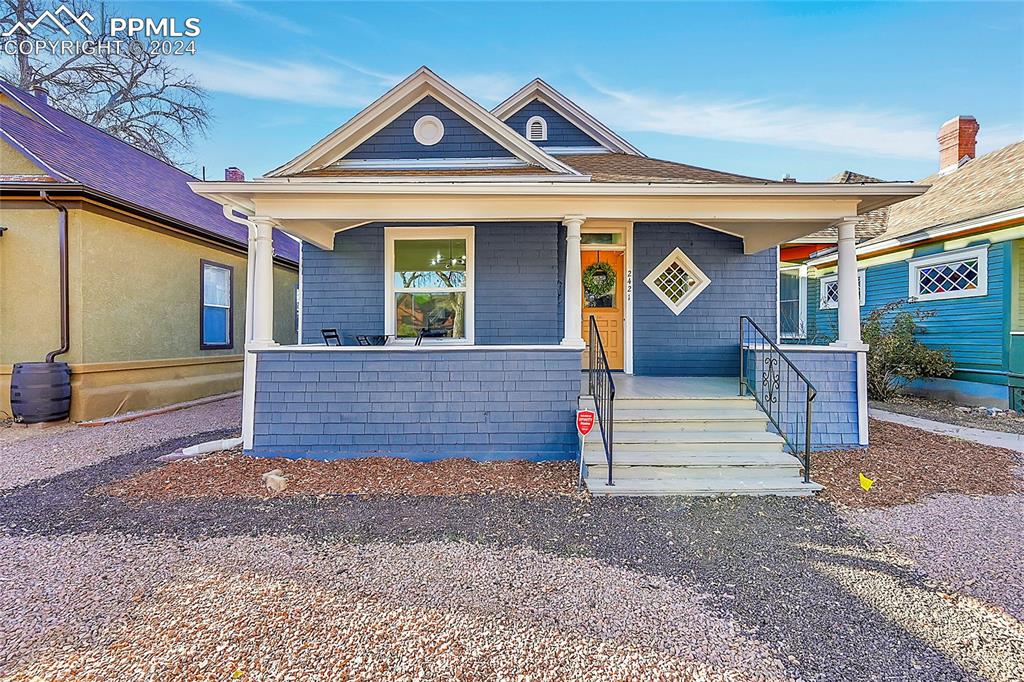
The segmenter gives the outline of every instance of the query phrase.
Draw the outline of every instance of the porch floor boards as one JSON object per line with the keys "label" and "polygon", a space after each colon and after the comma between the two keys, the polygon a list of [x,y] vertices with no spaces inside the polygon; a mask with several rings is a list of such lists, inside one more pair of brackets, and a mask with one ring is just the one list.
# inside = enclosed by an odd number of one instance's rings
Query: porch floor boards
{"label": "porch floor boards", "polygon": [[616,374],[612,376],[615,384],[617,398],[641,398],[662,399],[685,398],[730,398],[738,396],[738,379],[734,377],[711,376],[693,377],[663,377]]}
{"label": "porch floor boards", "polygon": [[[601,433],[591,434],[583,454],[588,488],[596,495],[810,495],[821,488],[816,484],[803,482],[800,460],[785,451],[782,438],[768,430],[768,419],[750,396],[739,397],[736,378],[730,377],[652,377],[615,374],[616,389],[614,435],[613,486],[607,486],[608,468]],[[586,407],[593,404],[588,396],[581,401]],[[587,391],[586,374],[582,390]]]}

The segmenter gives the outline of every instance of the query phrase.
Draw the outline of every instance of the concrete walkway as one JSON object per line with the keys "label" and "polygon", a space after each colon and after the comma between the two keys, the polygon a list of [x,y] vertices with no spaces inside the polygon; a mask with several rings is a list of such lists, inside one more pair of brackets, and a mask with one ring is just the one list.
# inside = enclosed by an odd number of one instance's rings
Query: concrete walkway
{"label": "concrete walkway", "polygon": [[933,433],[955,437],[985,445],[1012,450],[1024,454],[1024,435],[960,426],[901,414],[877,409],[869,408],[869,417],[884,421],[896,423],[925,430]]}

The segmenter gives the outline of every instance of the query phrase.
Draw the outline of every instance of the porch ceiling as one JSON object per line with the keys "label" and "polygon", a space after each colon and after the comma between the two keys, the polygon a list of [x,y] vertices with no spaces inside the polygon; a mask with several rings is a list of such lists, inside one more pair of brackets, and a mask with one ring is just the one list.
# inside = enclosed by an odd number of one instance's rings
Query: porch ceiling
{"label": "porch ceiling", "polygon": [[271,218],[287,233],[326,249],[333,248],[334,234],[371,221],[454,221],[560,221],[567,215],[635,222],[656,221],[689,221],[742,238],[748,254],[811,234],[840,220],[925,192],[925,186],[897,183],[881,183],[865,186],[786,184],[739,186],[735,185],[657,185],[573,183],[571,187],[563,183],[355,183],[280,183],[264,181],[244,183],[192,183],[194,191],[249,215]]}

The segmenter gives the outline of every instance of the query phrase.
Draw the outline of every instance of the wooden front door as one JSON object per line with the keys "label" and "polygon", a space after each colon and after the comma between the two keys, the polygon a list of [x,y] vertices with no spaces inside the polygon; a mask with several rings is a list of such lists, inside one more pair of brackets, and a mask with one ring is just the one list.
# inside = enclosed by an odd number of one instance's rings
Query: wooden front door
{"label": "wooden front door", "polygon": [[[589,350],[590,317],[594,316],[608,360],[611,369],[624,369],[624,255],[623,251],[599,250],[591,251],[583,250],[581,254],[583,273],[597,261],[608,263],[615,272],[616,283],[614,289],[607,294],[598,297],[588,294],[585,285],[583,289],[583,320],[582,331]],[[584,368],[589,360],[589,352],[584,354]]]}

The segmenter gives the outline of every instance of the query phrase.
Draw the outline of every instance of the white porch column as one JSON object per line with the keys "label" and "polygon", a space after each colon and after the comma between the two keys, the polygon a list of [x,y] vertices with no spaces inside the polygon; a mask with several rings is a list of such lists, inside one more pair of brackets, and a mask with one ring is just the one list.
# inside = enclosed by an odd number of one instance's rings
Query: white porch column
{"label": "white porch column", "polygon": [[585,219],[583,216],[566,216],[563,220],[566,230],[566,260],[564,290],[564,336],[560,345],[578,346],[583,347],[582,330],[581,227]]}
{"label": "white porch column", "polygon": [[254,226],[250,241],[250,256],[253,266],[253,290],[250,300],[252,304],[252,344],[257,345],[274,345],[273,332],[273,245],[272,240],[273,222],[266,218],[254,217],[252,221]]}
{"label": "white porch column", "polygon": [[838,271],[837,275],[838,293],[838,319],[839,333],[836,345],[849,346],[862,346],[860,322],[860,315],[858,275],[855,228],[859,220],[856,216],[842,219],[838,226]]}

